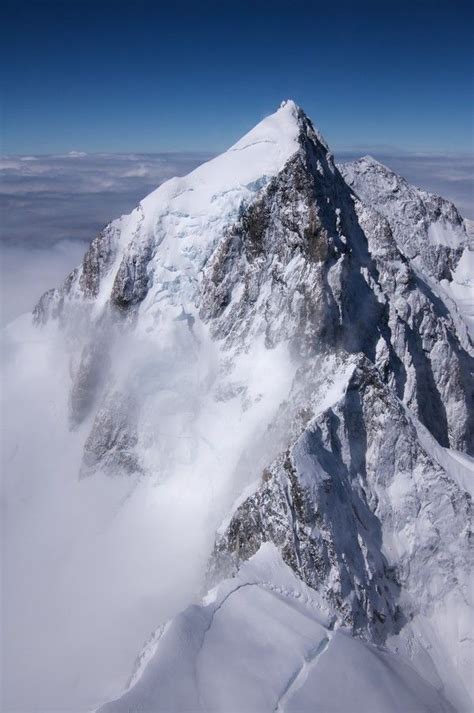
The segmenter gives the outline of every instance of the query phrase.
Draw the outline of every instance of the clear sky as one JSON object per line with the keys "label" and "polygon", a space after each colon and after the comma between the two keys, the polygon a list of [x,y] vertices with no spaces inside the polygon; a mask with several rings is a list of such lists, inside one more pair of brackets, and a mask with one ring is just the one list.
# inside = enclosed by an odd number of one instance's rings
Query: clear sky
{"label": "clear sky", "polygon": [[292,97],[307,111],[335,150],[392,146],[411,151],[464,152],[472,150],[473,41],[473,4],[464,0],[358,0],[320,0],[189,2],[154,0],[7,0],[1,12],[3,151],[9,153],[164,151],[188,150],[218,151],[229,145],[258,120],[275,109],[283,98]]}

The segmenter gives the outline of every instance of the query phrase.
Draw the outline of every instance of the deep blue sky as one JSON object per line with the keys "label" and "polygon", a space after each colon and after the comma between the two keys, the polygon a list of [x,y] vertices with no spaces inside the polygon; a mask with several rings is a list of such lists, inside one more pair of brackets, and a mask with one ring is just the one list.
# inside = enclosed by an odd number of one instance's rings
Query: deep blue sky
{"label": "deep blue sky", "polygon": [[295,99],[313,119],[334,149],[394,146],[411,151],[465,152],[472,149],[472,94],[473,88],[472,3],[458,0],[398,0],[367,0],[289,1],[182,2],[102,0],[8,0],[2,11],[1,33],[3,116],[2,140],[4,153],[42,153],[71,151],[221,151],[288,96]]}

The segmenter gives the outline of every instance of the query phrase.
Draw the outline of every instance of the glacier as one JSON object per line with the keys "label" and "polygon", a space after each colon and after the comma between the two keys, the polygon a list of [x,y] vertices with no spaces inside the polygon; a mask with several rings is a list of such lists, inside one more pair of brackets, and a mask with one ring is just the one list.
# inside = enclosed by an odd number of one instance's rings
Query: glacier
{"label": "glacier", "polygon": [[2,376],[4,704],[5,710],[212,711],[467,711],[472,709],[473,626],[471,516],[474,442],[472,315],[472,230],[451,202],[412,186],[370,157],[338,167],[323,137],[296,103],[288,100],[227,151],[186,175],[164,183],[129,214],[111,222],[92,242],[80,266],[40,299],[32,315],[24,315],[4,329]]}

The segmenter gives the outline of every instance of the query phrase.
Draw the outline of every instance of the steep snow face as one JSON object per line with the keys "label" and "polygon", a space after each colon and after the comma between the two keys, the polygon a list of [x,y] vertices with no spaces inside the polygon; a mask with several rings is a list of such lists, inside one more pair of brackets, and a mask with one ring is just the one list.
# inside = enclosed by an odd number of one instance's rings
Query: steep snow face
{"label": "steep snow face", "polygon": [[243,566],[232,580],[227,580],[211,591],[200,605],[192,606],[154,635],[138,660],[137,669],[128,689],[121,698],[101,707],[98,713],[155,712],[180,713],[184,711],[245,711],[259,713],[278,711],[294,712],[367,711],[375,713],[446,712],[454,710],[439,691],[416,673],[406,660],[351,637],[349,632],[336,626],[334,617],[315,591],[306,586],[282,560],[273,546],[263,545],[258,552]]}
{"label": "steep snow face", "polygon": [[[341,661],[354,646],[367,661],[374,643],[408,655],[421,676],[461,708],[466,702],[465,683],[472,655],[465,633],[469,619],[468,456],[474,449],[470,342],[461,314],[437,278],[439,264],[458,265],[449,289],[468,280],[457,248],[442,243],[437,218],[456,223],[441,198],[430,213],[423,197],[423,232],[414,208],[383,212],[385,183],[367,171],[367,200],[344,180],[320,134],[294,102],[287,102],[230,149],[189,175],[162,185],[129,214],[109,224],[92,243],[81,265],[37,303],[33,325],[20,320],[7,330],[3,397],[8,417],[3,453],[6,478],[6,597],[9,680],[8,702],[11,707],[88,710],[119,695],[137,649],[150,631],[188,605],[203,584],[218,529],[209,575],[215,579],[234,572],[265,543],[273,543],[296,576],[317,593],[318,603],[343,629]],[[283,664],[284,652],[275,650],[280,704],[273,678],[265,693],[267,704],[287,706],[286,682],[295,674],[295,660]],[[212,609],[191,609],[190,638],[198,642]],[[152,669],[146,688],[162,686],[172,646]],[[278,624],[280,612],[274,611],[263,627],[270,633]],[[398,671],[408,705],[411,678]],[[385,652],[378,661],[391,661],[392,672],[403,666]],[[306,667],[295,678],[302,697]],[[378,701],[367,677],[366,700]],[[35,576],[27,580],[22,571],[25,561]],[[224,705],[214,690],[208,704]],[[312,651],[296,641],[300,657]],[[424,246],[407,255],[414,240]],[[367,643],[350,642],[348,631]],[[197,693],[191,681],[187,702]],[[20,685],[25,676],[37,686]],[[184,635],[178,620],[176,636]]]}

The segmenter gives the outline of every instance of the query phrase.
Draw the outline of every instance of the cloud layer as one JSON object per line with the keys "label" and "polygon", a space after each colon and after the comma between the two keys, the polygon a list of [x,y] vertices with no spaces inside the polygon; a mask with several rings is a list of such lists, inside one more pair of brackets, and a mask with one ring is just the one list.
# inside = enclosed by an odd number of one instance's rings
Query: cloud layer
{"label": "cloud layer", "polygon": [[0,173],[1,183],[0,196],[3,213],[3,241],[11,243],[43,246],[62,240],[90,240],[99,229],[112,219],[131,210],[142,198],[165,180],[173,176],[186,174],[208,157],[198,154],[102,154],[84,154],[73,152],[67,155],[55,156],[6,157],[0,160]]}
{"label": "cloud layer", "polygon": [[[5,323],[33,306],[43,291],[59,283],[78,262],[87,245],[100,229],[112,219],[131,210],[142,198],[164,181],[175,175],[184,175],[208,158],[208,155],[186,153],[164,154],[88,154],[72,152],[65,155],[6,157],[0,160],[0,206],[1,210],[0,275],[1,323]],[[338,161],[347,161],[369,153],[416,185],[449,198],[456,204],[464,217],[474,218],[473,175],[473,157],[411,154],[384,148],[362,147],[357,150],[335,154]]]}

